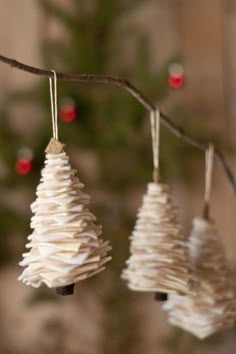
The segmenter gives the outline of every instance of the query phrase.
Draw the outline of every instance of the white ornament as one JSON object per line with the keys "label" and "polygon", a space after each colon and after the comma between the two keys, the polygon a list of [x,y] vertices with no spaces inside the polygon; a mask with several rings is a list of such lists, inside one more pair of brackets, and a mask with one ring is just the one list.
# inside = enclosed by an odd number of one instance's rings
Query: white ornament
{"label": "white ornament", "polygon": [[186,296],[182,296],[171,294],[168,300],[163,306],[168,312],[170,323],[192,333],[199,338],[203,339],[219,330],[233,326],[236,316],[236,307],[235,296],[230,279],[229,273],[223,247],[219,239],[215,225],[211,222],[201,218],[195,218],[193,221],[193,228],[189,240],[189,249],[192,266],[193,279],[196,284],[195,292]]}
{"label": "white ornament", "polygon": [[149,183],[147,191],[143,198],[143,203],[138,213],[138,217],[131,237],[130,256],[127,262],[127,268],[123,271],[122,278],[126,280],[130,289],[140,291],[167,293],[179,293],[184,294],[189,292],[189,275],[187,254],[187,250],[184,237],[182,233],[182,229],[177,220],[177,209],[173,204],[170,192],[169,186],[165,184]]}
{"label": "white ornament", "polygon": [[[32,211],[35,215],[31,218],[31,228],[35,230],[28,238],[29,242],[26,246],[30,251],[23,254],[23,259],[20,263],[21,266],[26,267],[19,278],[24,284],[38,287],[44,283],[49,287],[63,287],[87,278],[105,269],[105,264],[112,258],[106,255],[111,248],[108,241],[104,241],[99,238],[102,232],[101,226],[95,224],[96,218],[87,207],[90,201],[90,197],[86,194],[82,192],[83,185],[76,175],[76,170],[72,169],[69,162],[69,158],[65,152],[58,153],[47,153],[46,156],[45,166],[42,171],[42,176],[36,192],[37,199],[31,206]],[[53,139],[52,139],[51,143],[61,144]]]}

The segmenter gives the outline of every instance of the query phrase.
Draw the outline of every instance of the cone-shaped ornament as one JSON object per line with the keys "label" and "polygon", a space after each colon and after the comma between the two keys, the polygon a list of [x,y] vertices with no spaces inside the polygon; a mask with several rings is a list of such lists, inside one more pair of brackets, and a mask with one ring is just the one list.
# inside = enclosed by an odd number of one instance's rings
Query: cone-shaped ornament
{"label": "cone-shaped ornament", "polygon": [[62,288],[59,293],[63,294],[63,288],[79,281],[87,278],[103,270],[105,263],[111,259],[107,254],[111,247],[99,237],[102,231],[100,226],[95,224],[96,218],[89,210],[88,205],[91,199],[88,195],[82,192],[83,185],[79,180],[74,169],[71,168],[67,154],[63,150],[64,146],[53,138],[46,150],[46,156],[45,165],[41,173],[41,179],[36,192],[37,197],[35,202],[30,206],[34,215],[31,220],[32,233],[28,238],[29,242],[26,246],[30,251],[23,254],[23,259],[20,265],[26,267],[18,279],[22,281],[27,285],[38,287],[44,283],[49,287]]}
{"label": "cone-shaped ornament", "polygon": [[170,323],[192,333],[199,338],[203,339],[212,334],[227,327],[233,326],[236,316],[236,308],[235,297],[230,278],[229,271],[225,257],[224,250],[218,236],[217,231],[213,222],[200,218],[193,219],[193,228],[189,240],[189,249],[192,268],[193,279],[196,285],[195,292],[184,297],[179,295],[171,294],[168,301],[165,303],[164,307],[168,312]]}
{"label": "cone-shaped ornament", "polygon": [[137,219],[133,232],[131,236],[130,257],[127,262],[127,267],[122,274],[122,278],[126,280],[130,289],[138,291],[169,293],[176,293],[185,294],[189,292],[189,276],[187,250],[185,241],[181,227],[177,220],[177,209],[174,205],[172,199],[169,186],[165,184],[153,183],[149,183],[146,194],[144,195],[142,205],[138,212]]}

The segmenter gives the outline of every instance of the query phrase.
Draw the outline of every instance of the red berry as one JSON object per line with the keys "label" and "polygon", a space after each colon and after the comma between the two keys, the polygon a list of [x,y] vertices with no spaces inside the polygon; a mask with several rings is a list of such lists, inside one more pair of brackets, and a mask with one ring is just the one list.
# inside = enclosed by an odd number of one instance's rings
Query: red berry
{"label": "red berry", "polygon": [[76,117],[76,110],[74,105],[69,104],[65,104],[60,107],[60,116],[61,120],[67,123],[69,123],[73,121]]}
{"label": "red berry", "polygon": [[31,170],[31,161],[26,159],[18,159],[15,164],[15,168],[16,172],[20,175],[27,175]]}
{"label": "red berry", "polygon": [[171,74],[170,76],[169,74],[168,80],[169,86],[174,89],[178,89],[181,88],[184,84],[184,76],[182,75],[175,74]]}

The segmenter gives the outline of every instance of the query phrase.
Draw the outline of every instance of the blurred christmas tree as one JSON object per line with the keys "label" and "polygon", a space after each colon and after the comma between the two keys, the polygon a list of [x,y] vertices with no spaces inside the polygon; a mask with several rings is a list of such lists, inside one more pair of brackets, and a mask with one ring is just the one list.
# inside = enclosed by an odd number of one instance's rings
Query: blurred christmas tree
{"label": "blurred christmas tree", "polygon": [[[59,133],[62,141],[66,143],[74,156],[78,154],[77,148],[81,149],[78,155],[86,155],[86,151],[94,159],[99,167],[99,172],[96,177],[92,176],[88,180],[90,190],[93,186],[98,190],[117,195],[116,199],[111,197],[114,205],[118,206],[119,202],[114,203],[117,198],[120,202],[130,189],[143,184],[144,181],[150,179],[152,165],[150,144],[149,121],[144,119],[145,111],[131,96],[121,90],[103,85],[80,84],[60,81],[59,86]],[[81,0],[71,0],[67,10],[48,0],[41,0],[40,5],[48,23],[55,21],[58,25],[63,27],[63,35],[58,39],[43,38],[42,43],[42,52],[44,67],[72,73],[115,73],[120,76],[127,77],[141,87],[152,100],[159,100],[168,93],[167,76],[168,61],[158,73],[152,70],[150,61],[148,36],[137,28],[127,25],[122,29],[120,25],[122,19],[145,1],[97,0],[89,4]],[[14,102],[27,100],[38,105],[42,111],[40,130],[23,136],[13,129],[8,117],[9,100],[1,114],[0,142],[3,160],[2,173],[0,177],[3,190],[3,197],[1,203],[5,203],[9,189],[29,188],[33,190],[37,183],[44,156],[44,149],[51,135],[51,125],[48,80],[42,80],[40,84],[24,92],[13,92],[11,98]],[[7,234],[15,228],[19,232],[25,233],[24,214],[22,224],[19,225],[21,212],[15,209],[14,218],[18,222],[7,222],[13,218],[13,210],[9,207],[6,217],[1,218],[3,234]],[[121,60],[125,55],[123,47],[124,38],[129,41],[134,49],[128,64]],[[124,206],[122,200],[122,213],[127,214]],[[1,208],[5,214],[7,209]],[[120,220],[127,220],[121,216]],[[84,172],[87,178],[88,172]]]}

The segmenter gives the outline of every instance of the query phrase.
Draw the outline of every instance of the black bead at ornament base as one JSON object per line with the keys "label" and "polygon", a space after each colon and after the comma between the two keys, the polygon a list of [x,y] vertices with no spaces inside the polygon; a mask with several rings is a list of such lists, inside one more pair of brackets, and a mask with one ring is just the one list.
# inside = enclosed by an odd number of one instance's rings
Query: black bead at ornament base
{"label": "black bead at ornament base", "polygon": [[163,302],[168,300],[168,294],[166,293],[160,292],[156,292],[154,298],[157,302],[158,301]]}
{"label": "black bead at ornament base", "polygon": [[59,295],[64,296],[73,295],[74,293],[74,288],[75,284],[71,284],[63,287],[57,287],[56,289],[56,293]]}

